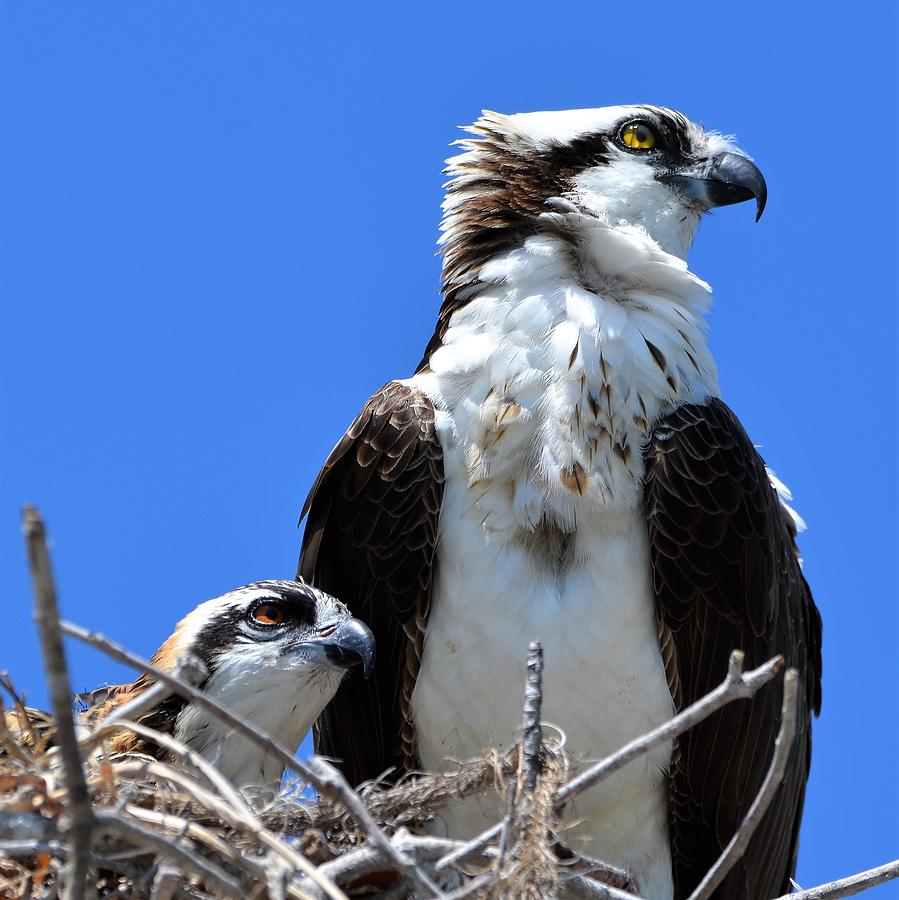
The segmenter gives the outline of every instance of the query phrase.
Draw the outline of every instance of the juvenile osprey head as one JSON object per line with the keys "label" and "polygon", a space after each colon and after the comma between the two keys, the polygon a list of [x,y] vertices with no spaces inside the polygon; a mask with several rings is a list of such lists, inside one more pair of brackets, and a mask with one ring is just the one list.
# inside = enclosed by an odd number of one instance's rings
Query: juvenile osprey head
{"label": "juvenile osprey head", "polygon": [[[202,603],[181,621],[153,657],[152,663],[171,672],[182,654],[190,651],[204,663],[209,675],[198,687],[293,750],[332,697],[349,669],[358,668],[367,677],[374,662],[374,641],[369,628],[352,616],[340,601],[306,584],[288,581],[260,581]],[[171,734],[213,762],[223,774],[239,786],[277,783],[281,773],[281,765],[209,714],[172,695],[140,720],[143,724]],[[136,697],[153,683],[146,675],[132,683],[97,692],[98,700],[84,715],[89,722],[99,722],[122,704]],[[124,731],[112,741],[114,751],[158,753],[140,737]]]}
{"label": "juvenile osprey head", "polygon": [[488,112],[466,130],[477,137],[460,140],[464,152],[450,159],[443,223],[444,283],[448,293],[476,280],[480,266],[501,253],[521,245],[527,237],[549,229],[557,230],[565,212],[604,219],[610,226],[641,229],[666,252],[685,258],[702,214],[711,208],[755,198],[759,218],[766,204],[766,183],[759,169],[726,137],[697,125],[672,109],[645,105],[507,115]]}

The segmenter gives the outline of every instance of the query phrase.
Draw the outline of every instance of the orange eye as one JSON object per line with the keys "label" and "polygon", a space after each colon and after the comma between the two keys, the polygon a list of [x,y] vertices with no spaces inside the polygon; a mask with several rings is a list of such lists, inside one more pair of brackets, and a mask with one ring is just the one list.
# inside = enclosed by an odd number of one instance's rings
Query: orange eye
{"label": "orange eye", "polygon": [[271,602],[267,602],[259,605],[252,610],[251,617],[254,623],[265,626],[277,626],[283,624],[287,618],[285,611],[281,605]]}

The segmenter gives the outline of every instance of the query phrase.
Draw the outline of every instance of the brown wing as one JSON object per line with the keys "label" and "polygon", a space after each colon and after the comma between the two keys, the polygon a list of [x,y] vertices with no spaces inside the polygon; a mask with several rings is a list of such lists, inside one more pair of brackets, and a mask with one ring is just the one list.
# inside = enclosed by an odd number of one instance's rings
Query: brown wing
{"label": "brown wing", "polygon": [[[796,557],[793,529],[768,478],[764,464],[736,417],[720,400],[679,408],[656,424],[646,454],[646,500],[662,646],[670,655],[669,676],[678,707],[684,707],[723,681],[732,649],[745,650],[747,667],[753,667],[780,653],[799,670],[801,686],[798,731],[785,779],[743,857],[715,894],[716,900],[759,900],[789,892],[798,848],[798,835],[811,750],[811,711],[820,709],[821,621]],[[716,859],[748,809],[764,778],[779,724],[782,689],[779,684],[763,689],[752,702],[735,702],[685,735],[676,746],[671,776],[671,835],[676,897],[687,897]]]}
{"label": "brown wing", "polygon": [[[86,694],[81,694],[76,698],[88,706],[82,714],[84,722],[92,726],[98,726],[112,713],[125,704],[137,698],[156,683],[153,677],[143,673],[132,683],[105,686]],[[178,716],[186,704],[185,698],[172,694],[138,717],[136,722],[165,734],[173,734]],[[140,753],[153,756],[158,759],[168,759],[169,753],[156,744],[131,731],[123,730],[114,735],[109,742],[110,749],[116,753]],[[159,665],[162,648],[150,659],[152,663]]]}
{"label": "brown wing", "polygon": [[443,489],[443,465],[433,406],[421,392],[397,382],[390,382],[371,398],[328,458],[307,499],[303,514],[308,516],[297,575],[341,600],[374,631],[378,656],[371,678],[352,677],[345,682],[314,728],[316,752],[336,758],[353,786],[378,776],[391,767],[403,772],[416,766],[414,729],[410,710],[411,694],[420,663],[424,629],[427,622],[438,521]]}

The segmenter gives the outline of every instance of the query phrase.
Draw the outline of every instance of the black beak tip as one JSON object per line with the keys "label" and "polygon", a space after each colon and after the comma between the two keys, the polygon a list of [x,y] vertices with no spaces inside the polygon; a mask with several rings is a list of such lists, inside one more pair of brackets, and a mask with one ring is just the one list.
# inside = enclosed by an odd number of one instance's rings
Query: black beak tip
{"label": "black beak tip", "polygon": [[711,158],[707,165],[698,170],[662,174],[658,177],[662,180],[673,185],[688,198],[698,201],[702,208],[708,209],[756,200],[756,223],[762,217],[767,201],[767,186],[763,175],[756,165],[746,157],[732,152],[722,152]]}
{"label": "black beak tip", "polygon": [[346,669],[361,668],[365,678],[369,677],[375,662],[375,641],[371,630],[363,623],[356,619],[350,619],[341,624],[326,643],[326,658],[335,665]]}
{"label": "black beak tip", "polygon": [[738,154],[726,152],[715,157],[708,176],[714,181],[709,186],[709,193],[713,198],[719,193],[721,206],[733,202],[742,202],[754,198],[756,202],[756,213],[755,222],[759,221],[765,209],[767,201],[767,184],[760,170],[751,160]]}

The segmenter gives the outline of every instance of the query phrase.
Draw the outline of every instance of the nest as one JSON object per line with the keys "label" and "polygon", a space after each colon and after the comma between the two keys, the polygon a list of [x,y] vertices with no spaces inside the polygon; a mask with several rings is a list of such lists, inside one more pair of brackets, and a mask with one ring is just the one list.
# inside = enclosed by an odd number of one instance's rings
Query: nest
{"label": "nest", "polygon": [[[520,739],[509,753],[489,750],[449,772],[412,774],[396,784],[371,783],[354,790],[331,763],[316,756],[305,762],[195,687],[198,661],[183,657],[173,675],[101,636],[60,620],[42,521],[36,510],[25,508],[24,525],[35,591],[35,617],[41,637],[45,671],[57,718],[25,708],[8,681],[0,680],[13,705],[0,711],[0,898],[98,897],[276,900],[432,897],[551,898],[556,896],[640,900],[628,873],[578,853],[565,844],[562,817],[566,804],[644,753],[674,739],[730,702],[749,698],[784,671],[781,657],[744,673],[742,652],[733,652],[725,682],[668,721],[576,774],[559,741],[545,737],[541,724],[543,656],[539,643],[530,645]],[[133,719],[174,693],[199,706],[276,758],[295,779],[276,793],[238,791],[201,754]],[[72,636],[145,673],[153,685],[99,723],[83,716],[81,735],[75,732],[61,635]],[[779,785],[795,733],[797,672],[784,672],[781,722],[767,776],[736,833],[690,899],[707,900],[743,852]],[[441,811],[450,803],[491,792],[496,799],[497,821],[472,841],[438,836]],[[899,875],[897,863],[846,879],[852,890],[826,886],[806,892],[804,900],[839,897]],[[160,749],[160,758],[127,751],[137,744],[115,739],[130,732]]]}
{"label": "nest", "polygon": [[[312,795],[303,781],[286,781],[279,794],[236,791],[185,747],[165,761],[139,754],[111,754],[102,735],[80,737],[87,754],[86,781],[92,815],[86,896],[144,898],[240,898],[402,897],[422,895],[420,880],[454,896],[542,898],[556,896],[563,881],[577,880],[632,890],[626,873],[576,855],[559,840],[559,810],[552,797],[568,778],[569,762],[557,742],[539,740],[535,758],[528,758],[521,743],[505,755],[491,750],[447,773],[412,775],[395,784],[371,783],[353,794],[372,818],[361,822],[341,799]],[[52,745],[49,720],[15,701],[0,730],[0,897],[64,897],[71,873],[74,819],[59,748]],[[451,801],[492,791],[497,799],[499,836],[479,845],[430,835],[440,831],[440,811]],[[372,821],[405,865],[401,866],[372,837]]]}

